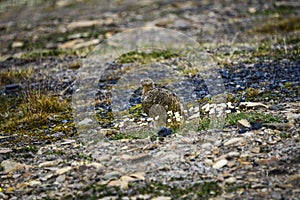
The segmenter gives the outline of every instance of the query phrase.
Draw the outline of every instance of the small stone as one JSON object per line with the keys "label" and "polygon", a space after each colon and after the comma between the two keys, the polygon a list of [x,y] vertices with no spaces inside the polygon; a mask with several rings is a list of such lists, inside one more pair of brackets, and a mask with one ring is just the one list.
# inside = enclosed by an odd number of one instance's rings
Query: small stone
{"label": "small stone", "polygon": [[118,179],[120,176],[120,172],[116,171],[111,171],[113,172],[109,172],[105,174],[102,178],[105,180],[111,180]]}
{"label": "small stone", "polygon": [[94,26],[97,25],[101,25],[102,23],[102,21],[98,20],[84,20],[80,21],[76,21],[71,23],[66,27],[69,29],[81,28]]}
{"label": "small stone", "polygon": [[96,168],[97,169],[101,169],[105,167],[101,164],[96,162],[92,162],[92,163],[87,164],[87,166],[91,166]]}
{"label": "small stone", "polygon": [[222,159],[214,163],[212,167],[215,169],[219,169],[225,166],[228,162],[226,159]]}
{"label": "small stone", "polygon": [[[8,199],[8,196],[3,193],[2,192],[0,189],[0,199]],[[12,199],[12,198],[11,197],[11,199]]]}
{"label": "small stone", "polygon": [[241,134],[248,132],[246,131],[248,130],[244,128],[240,128],[239,130],[238,128],[238,133]]}
{"label": "small stone", "polygon": [[236,152],[231,152],[227,153],[227,158],[239,157],[240,155],[240,153],[235,151]]}
{"label": "small stone", "polygon": [[62,175],[61,175],[56,178],[56,182],[57,182],[61,183],[65,181],[66,177],[66,175],[64,174]]}
{"label": "small stone", "polygon": [[48,161],[41,163],[40,163],[38,167],[42,168],[45,167],[51,167],[59,165],[57,164],[61,161],[59,158],[58,160]]}
{"label": "small stone", "polygon": [[234,183],[238,180],[234,177],[228,177],[230,178],[225,179],[225,183],[230,184]]}
{"label": "small stone", "polygon": [[241,108],[245,108],[244,107],[248,108],[252,108],[261,107],[268,108],[268,106],[262,103],[256,102],[241,102],[240,105]]}
{"label": "small stone", "polygon": [[168,128],[164,127],[161,127],[158,132],[158,134],[157,132],[158,137],[166,137],[172,134],[173,134],[172,130]]}
{"label": "small stone", "polygon": [[38,180],[30,180],[32,181],[28,182],[28,185],[32,187],[41,185],[41,182]]}
{"label": "small stone", "polygon": [[13,151],[11,150],[13,149],[8,148],[0,148],[0,154],[7,154]]}
{"label": "small stone", "polygon": [[153,200],[171,200],[171,197],[164,196],[161,196],[157,197],[151,199]]}
{"label": "small stone", "polygon": [[282,196],[280,192],[278,191],[272,191],[271,194],[272,199],[282,199]]}
{"label": "small stone", "polygon": [[237,138],[233,138],[229,140],[224,143],[224,146],[228,146],[234,144],[234,145],[238,145],[242,142],[244,142],[244,138],[240,137],[235,137]]}
{"label": "small stone", "polygon": [[254,147],[256,148],[252,148],[251,151],[251,152],[256,154],[260,152],[260,147]]}
{"label": "small stone", "polygon": [[137,172],[129,175],[132,177],[133,177],[138,180],[145,180],[145,173],[143,172]]}
{"label": "small stone", "polygon": [[205,159],[204,162],[206,165],[211,166],[213,163],[214,162],[210,159]]}
{"label": "small stone", "polygon": [[20,163],[15,162],[10,160],[4,160],[4,162],[3,160],[1,164],[4,168],[4,173],[8,173],[23,169],[27,168],[25,167],[27,166]]}
{"label": "small stone", "polygon": [[87,125],[93,121],[93,120],[89,118],[85,118],[85,119],[79,122],[78,125]]}
{"label": "small stone", "polygon": [[252,14],[255,13],[257,12],[255,11],[257,11],[255,7],[249,7],[248,10],[248,12]]}
{"label": "small stone", "polygon": [[66,145],[71,144],[77,142],[74,140],[68,139],[64,139],[64,141],[60,144],[62,145]]}
{"label": "small stone", "polygon": [[72,167],[68,166],[69,167],[62,168],[57,170],[56,173],[58,175],[60,175],[66,173],[72,169]]}
{"label": "small stone", "polygon": [[203,149],[207,149],[206,150],[212,149],[213,145],[210,143],[205,143],[201,145],[202,150]]}
{"label": "small stone", "polygon": [[5,91],[7,92],[8,91],[12,91],[20,89],[21,86],[18,84],[10,84],[5,86]]}
{"label": "small stone", "polygon": [[24,43],[20,41],[16,41],[12,43],[12,48],[20,48],[24,46]]}
{"label": "small stone", "polygon": [[276,111],[283,110],[284,108],[284,106],[278,105],[272,105],[268,107],[270,108],[268,109]]}
{"label": "small stone", "polygon": [[251,125],[251,129],[254,130],[260,130],[258,129],[262,128],[262,122],[258,122],[256,123],[252,123]]}
{"label": "small stone", "polygon": [[243,127],[250,128],[251,128],[251,125],[249,121],[245,119],[241,119],[240,121],[239,119],[237,123],[239,123],[237,124]]}

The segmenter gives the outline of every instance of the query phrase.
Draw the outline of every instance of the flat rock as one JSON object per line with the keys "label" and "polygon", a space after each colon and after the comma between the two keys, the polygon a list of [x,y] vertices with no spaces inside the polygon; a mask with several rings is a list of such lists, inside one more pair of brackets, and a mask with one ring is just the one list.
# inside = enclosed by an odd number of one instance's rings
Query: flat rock
{"label": "flat rock", "polygon": [[228,161],[226,159],[222,159],[218,161],[213,164],[212,167],[215,169],[219,169],[225,166],[226,164],[227,166]]}
{"label": "flat rock", "polygon": [[237,124],[243,127],[250,128],[251,128],[251,125],[249,121],[245,119],[241,119],[240,121],[239,119],[237,123],[239,123]]}
{"label": "flat rock", "polygon": [[235,137],[237,138],[233,138],[228,140],[224,143],[224,146],[235,145],[239,145],[240,143],[245,141],[246,140],[242,137]]}
{"label": "flat rock", "polygon": [[4,160],[4,162],[3,160],[1,164],[4,168],[4,173],[10,173],[15,171],[24,169],[28,167],[29,166],[20,163],[9,160]]}

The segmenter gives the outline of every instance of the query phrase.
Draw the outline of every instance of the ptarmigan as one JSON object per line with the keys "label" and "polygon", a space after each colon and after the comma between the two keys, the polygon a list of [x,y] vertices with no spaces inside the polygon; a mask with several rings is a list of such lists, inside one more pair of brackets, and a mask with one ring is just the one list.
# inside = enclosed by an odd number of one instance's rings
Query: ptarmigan
{"label": "ptarmigan", "polygon": [[[148,115],[152,117],[157,117],[155,116],[151,116],[151,110],[153,114],[154,113],[160,113],[164,112],[164,115],[167,121],[167,123],[166,121],[167,126],[174,128],[178,128],[181,123],[183,119],[183,107],[179,97],[167,89],[155,87],[154,81],[150,78],[146,78],[141,80],[141,84],[143,88],[142,97],[142,108],[144,112]],[[160,111],[158,110],[156,109],[160,109]]]}

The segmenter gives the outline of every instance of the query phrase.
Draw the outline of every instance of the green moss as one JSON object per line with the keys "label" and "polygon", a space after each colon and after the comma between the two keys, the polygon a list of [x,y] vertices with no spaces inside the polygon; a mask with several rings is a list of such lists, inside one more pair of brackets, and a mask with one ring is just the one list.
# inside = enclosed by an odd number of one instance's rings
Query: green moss
{"label": "green moss", "polygon": [[28,146],[21,147],[14,150],[14,153],[22,153],[33,152],[34,153],[38,151],[37,147],[32,145],[26,145]]}
{"label": "green moss", "polygon": [[284,139],[291,138],[291,134],[289,134],[285,132],[280,132],[279,134],[280,138]]}
{"label": "green moss", "polygon": [[34,72],[32,68],[17,69],[9,68],[10,69],[5,69],[1,70],[0,77],[0,86],[6,85],[7,84],[18,83],[23,82],[27,80],[31,77]]}
{"label": "green moss", "polygon": [[134,106],[129,109],[129,114],[131,114],[133,119],[135,119],[135,121],[138,121],[140,119],[142,112],[143,114],[142,104],[138,104]]}
{"label": "green moss", "polygon": [[[262,112],[255,111],[245,112],[243,111],[239,113],[231,113],[227,114],[225,121],[225,126],[232,126],[237,125],[237,122],[242,119],[246,119],[247,120],[251,123],[261,122],[263,123],[280,122],[283,120],[282,118],[273,116],[269,114],[266,114]],[[209,116],[203,116],[199,121],[198,131],[207,130],[208,130],[210,124],[210,120]]]}
{"label": "green moss", "polygon": [[[23,53],[21,57],[23,59],[36,60],[47,57],[61,57],[71,55],[83,57],[87,55],[90,51],[92,49],[88,48],[82,48],[84,49],[75,50],[67,49],[69,50],[58,49],[50,50],[44,49],[35,51],[31,51],[26,53]],[[78,67],[78,63],[73,66]],[[72,67],[72,66],[73,65],[69,66]]]}
{"label": "green moss", "polygon": [[[0,133],[7,135],[14,134],[16,135],[16,139],[12,141],[16,146],[18,143],[23,144],[29,144],[33,141],[55,141],[58,139],[54,134],[58,132],[64,133],[67,137],[74,133],[74,123],[70,122],[63,124],[61,123],[61,119],[71,119],[71,112],[67,109],[70,107],[69,103],[66,99],[60,100],[57,96],[47,95],[37,92],[31,91],[26,93],[20,98],[8,98],[1,96],[2,100],[4,97],[4,101],[1,107],[2,113],[6,113],[6,115],[1,115]],[[52,119],[54,115],[57,120],[49,120],[50,116]]]}
{"label": "green moss", "polygon": [[300,18],[298,17],[291,16],[291,17],[284,18],[272,19],[269,21],[260,25],[260,26],[253,29],[252,31],[255,33],[266,33],[270,34],[279,33],[283,33],[292,32],[300,30],[300,22],[299,24]]}
{"label": "green moss", "polygon": [[152,62],[159,61],[176,57],[178,57],[178,54],[170,50],[154,50],[156,51],[148,52],[150,53],[135,51],[129,52],[125,54],[124,54],[118,58],[116,60],[117,63],[133,63],[138,62],[143,64]]}
{"label": "green moss", "polygon": [[205,117],[201,119],[200,118],[198,129],[198,131],[207,130],[209,128],[210,122],[210,118],[206,117]]}
{"label": "green moss", "polygon": [[279,6],[269,9],[264,10],[255,12],[255,13],[250,14],[253,15],[264,15],[266,16],[278,14],[280,15],[284,15],[294,13],[296,12],[296,8],[291,6]]}
{"label": "green moss", "polygon": [[76,61],[72,62],[70,65],[69,63],[69,68],[72,69],[79,69],[81,66],[81,61]]}
{"label": "green moss", "polygon": [[252,112],[248,112],[232,113],[228,114],[226,118],[226,125],[236,125],[238,121],[238,120],[245,119],[252,123],[259,122],[266,123],[277,122],[281,122],[282,120],[281,118],[273,116],[269,114],[266,114],[262,112],[250,111]]}
{"label": "green moss", "polygon": [[248,88],[247,87],[245,96],[247,101],[251,101],[255,99],[260,93],[260,89],[256,88]]}
{"label": "green moss", "polygon": [[120,189],[119,187],[110,187],[106,185],[98,185],[94,184],[86,187],[83,194],[78,195],[77,198],[82,199],[97,199],[110,196],[115,196],[119,199],[122,199],[122,197],[134,196],[143,195],[148,195],[152,198],[160,196],[168,196],[174,199],[190,199],[196,196],[200,199],[207,199],[221,194],[222,190],[220,186],[215,182],[209,182],[197,183],[191,186],[185,187],[173,187],[169,185],[163,184],[159,182],[152,183],[145,184],[141,183],[137,184],[129,183],[129,189],[125,191]]}

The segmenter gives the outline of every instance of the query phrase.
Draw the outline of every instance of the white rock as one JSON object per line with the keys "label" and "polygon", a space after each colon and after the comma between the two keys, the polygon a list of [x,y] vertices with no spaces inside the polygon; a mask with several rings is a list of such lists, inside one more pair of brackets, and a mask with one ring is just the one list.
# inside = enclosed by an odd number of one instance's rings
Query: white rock
{"label": "white rock", "polygon": [[237,123],[242,126],[244,127],[251,128],[251,125],[249,121],[245,119],[241,119],[240,121],[239,119]]}
{"label": "white rock", "polygon": [[8,173],[23,169],[24,169],[29,166],[19,163],[9,160],[4,160],[4,162],[3,160],[1,164],[4,168],[4,173]]}
{"label": "white rock", "polygon": [[34,187],[32,186],[37,186],[41,185],[41,182],[38,180],[31,180],[32,181],[28,182],[28,185]]}
{"label": "white rock", "polygon": [[24,43],[19,41],[16,41],[12,43],[12,48],[18,48],[23,47]]}
{"label": "white rock", "polygon": [[230,177],[226,179],[225,178],[225,183],[229,183],[230,184],[235,183],[237,179],[234,177]]}
{"label": "white rock", "polygon": [[171,197],[161,196],[157,197],[151,199],[153,200],[171,200]]}
{"label": "white rock", "polygon": [[41,163],[37,166],[40,168],[47,167],[57,166],[58,164],[61,160],[59,158],[58,160],[48,161]]}
{"label": "white rock", "polygon": [[228,146],[233,144],[236,145],[240,145],[238,144],[244,141],[244,138],[241,137],[238,137],[230,139],[224,143],[224,146]]}
{"label": "white rock", "polygon": [[61,175],[71,170],[73,168],[69,166],[68,167],[62,168],[57,170],[56,173],[57,175]]}
{"label": "white rock", "polygon": [[77,21],[70,23],[67,27],[68,29],[72,29],[85,27],[89,27],[97,25],[101,25],[102,23],[102,21],[98,20],[80,20],[82,21]]}
{"label": "white rock", "polygon": [[231,158],[234,157],[239,157],[240,155],[240,153],[235,151],[233,152],[231,152],[227,153],[227,157]]}
{"label": "white rock", "polygon": [[207,149],[212,149],[213,145],[210,143],[205,143],[201,145],[201,148],[204,149],[209,150]]}
{"label": "white rock", "polygon": [[225,166],[228,162],[226,159],[222,159],[214,163],[212,167],[215,169],[219,169]]}
{"label": "white rock", "polygon": [[262,103],[256,102],[242,102],[241,101],[240,106],[244,106],[248,108],[255,107],[263,107],[268,108],[268,106]]}
{"label": "white rock", "polygon": [[78,125],[87,125],[93,121],[93,120],[89,118],[85,118],[85,119],[79,122]]}

